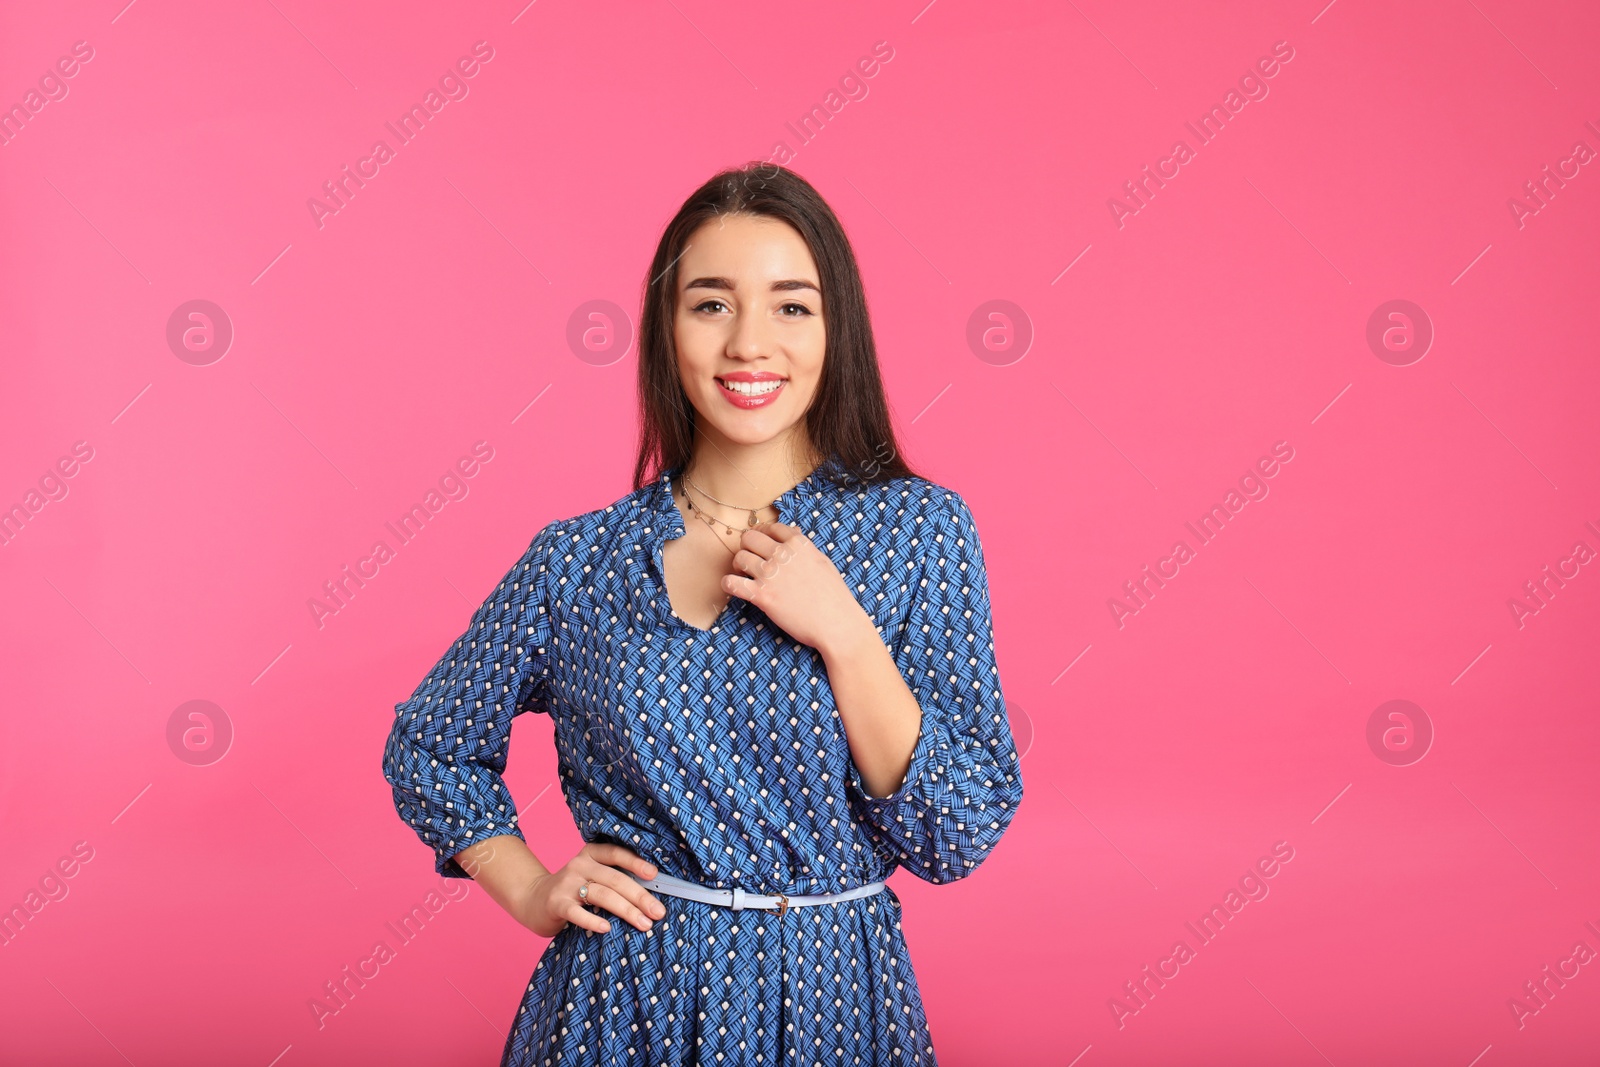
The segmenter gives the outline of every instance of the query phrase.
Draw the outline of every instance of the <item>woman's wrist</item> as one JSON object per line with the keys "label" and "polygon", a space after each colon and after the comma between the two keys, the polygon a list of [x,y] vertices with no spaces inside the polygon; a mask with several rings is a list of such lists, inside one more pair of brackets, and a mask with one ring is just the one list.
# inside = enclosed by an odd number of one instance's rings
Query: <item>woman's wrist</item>
{"label": "woman's wrist", "polygon": [[857,602],[856,609],[850,616],[847,624],[830,628],[824,641],[817,646],[817,650],[830,670],[838,664],[867,655],[876,655],[879,650],[885,648],[882,638],[869,614]]}
{"label": "woman's wrist", "polygon": [[490,897],[505,910],[520,920],[538,882],[551,873],[535,856],[520,836],[509,834],[489,838],[457,855],[457,861]]}

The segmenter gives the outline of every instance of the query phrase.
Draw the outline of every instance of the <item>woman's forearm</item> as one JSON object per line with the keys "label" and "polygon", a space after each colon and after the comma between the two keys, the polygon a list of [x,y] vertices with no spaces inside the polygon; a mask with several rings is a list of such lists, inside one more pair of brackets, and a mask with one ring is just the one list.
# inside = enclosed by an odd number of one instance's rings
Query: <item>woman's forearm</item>
{"label": "woman's forearm", "polygon": [[532,852],[523,839],[515,835],[507,834],[488,838],[457,854],[455,859],[486,893],[507,912],[521,921],[522,907],[535,883],[550,872]]}
{"label": "woman's forearm", "polygon": [[863,609],[856,626],[835,631],[820,649],[852,756],[868,795],[881,798],[893,795],[901,788],[920,734],[922,710],[870,618]]}

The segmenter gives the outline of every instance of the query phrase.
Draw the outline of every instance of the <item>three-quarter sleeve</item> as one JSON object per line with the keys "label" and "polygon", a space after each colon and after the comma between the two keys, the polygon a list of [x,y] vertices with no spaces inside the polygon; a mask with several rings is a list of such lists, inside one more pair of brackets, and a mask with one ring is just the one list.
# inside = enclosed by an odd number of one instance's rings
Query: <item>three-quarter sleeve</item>
{"label": "three-quarter sleeve", "polygon": [[547,712],[542,693],[551,626],[546,594],[550,561],[560,530],[556,521],[541,530],[407,700],[399,702],[383,755],[383,775],[391,785],[396,812],[435,853],[435,872],[444,877],[470,878],[453,856],[483,839],[508,834],[522,838],[516,806],[503,780],[513,717],[524,711]]}
{"label": "three-quarter sleeve", "polygon": [[852,759],[846,786],[849,802],[877,848],[921,879],[939,885],[967,876],[983,862],[1013,819],[1024,793],[1020,766],[1002,692],[993,642],[990,597],[983,552],[975,521],[965,501],[951,491],[947,512],[924,541],[924,552],[906,621],[891,654],[922,710],[921,729],[901,788],[885,798],[868,795]]}

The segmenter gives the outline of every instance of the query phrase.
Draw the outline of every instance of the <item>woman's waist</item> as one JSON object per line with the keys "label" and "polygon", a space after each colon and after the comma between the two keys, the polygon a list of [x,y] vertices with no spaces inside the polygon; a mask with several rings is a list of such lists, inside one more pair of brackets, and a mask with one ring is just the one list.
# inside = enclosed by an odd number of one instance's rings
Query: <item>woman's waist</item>
{"label": "woman's waist", "polygon": [[888,889],[886,881],[879,879],[861,881],[854,885],[817,891],[787,890],[772,888],[749,889],[738,883],[725,887],[705,884],[658,869],[657,875],[649,879],[629,871],[630,877],[653,893],[739,910],[771,911],[781,915],[792,908],[839,904],[874,896]]}
{"label": "woman's waist", "polygon": [[689,848],[677,832],[626,825],[612,819],[603,827],[583,826],[580,819],[580,832],[586,841],[616,844],[653,864],[659,872],[710,890],[732,891],[736,888],[747,894],[802,896],[845,892],[887,879],[895,867],[870,853],[855,862],[830,862],[823,856],[815,862],[804,862],[791,853],[747,851],[748,861],[735,867],[726,861],[726,846],[711,842],[703,849]]}
{"label": "woman's waist", "polygon": [[[639,854],[652,863],[669,888],[682,888],[689,892],[706,891],[730,893],[736,890],[743,895],[813,897],[854,892],[861,896],[870,887],[886,887],[886,881],[893,868],[877,870],[854,868],[808,869],[797,872],[782,868],[760,871],[743,870],[719,877],[700,863],[693,855],[680,852],[648,852],[640,850]],[[643,883],[650,879],[638,878]]]}

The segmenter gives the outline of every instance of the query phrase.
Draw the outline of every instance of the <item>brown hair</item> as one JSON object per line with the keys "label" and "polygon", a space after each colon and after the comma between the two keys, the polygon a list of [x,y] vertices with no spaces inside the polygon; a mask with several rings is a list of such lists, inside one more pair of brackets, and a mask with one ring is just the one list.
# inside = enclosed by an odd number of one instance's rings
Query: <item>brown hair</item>
{"label": "brown hair", "polygon": [[641,414],[639,446],[634,475],[635,489],[688,462],[692,454],[696,412],[683,390],[678,371],[674,329],[678,292],[678,262],[691,235],[707,220],[729,214],[763,216],[786,222],[801,235],[818,267],[823,298],[826,340],[823,367],[817,391],[804,417],[806,436],[823,461],[837,455],[845,482],[874,483],[917,474],[904,461],[890,419],[857,261],[839,220],[814,187],[786,167],[758,161],[719,172],[691,194],[665,228],[652,261],[643,296],[639,342],[638,400]]}

